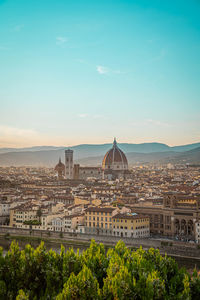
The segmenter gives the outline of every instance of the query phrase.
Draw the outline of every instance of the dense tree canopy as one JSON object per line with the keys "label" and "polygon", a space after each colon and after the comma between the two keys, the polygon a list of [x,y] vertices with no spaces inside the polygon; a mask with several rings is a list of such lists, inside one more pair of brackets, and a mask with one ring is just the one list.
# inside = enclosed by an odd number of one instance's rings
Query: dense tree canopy
{"label": "dense tree canopy", "polygon": [[190,276],[186,270],[178,268],[177,263],[170,257],[160,255],[159,251],[152,248],[145,252],[142,248],[135,250],[128,249],[122,241],[118,242],[114,248],[110,248],[106,253],[103,244],[98,244],[92,241],[90,247],[81,253],[75,253],[72,248],[66,252],[62,245],[60,253],[46,250],[43,242],[39,247],[34,249],[28,244],[24,250],[20,250],[16,242],[12,243],[9,251],[4,256],[2,248],[0,251],[0,299],[15,299],[20,300],[41,299],[46,300],[50,299],[61,300],[70,299],[74,300],[83,299],[106,299],[110,300],[125,299],[149,300],[154,299],[200,299],[200,276],[196,271]]}

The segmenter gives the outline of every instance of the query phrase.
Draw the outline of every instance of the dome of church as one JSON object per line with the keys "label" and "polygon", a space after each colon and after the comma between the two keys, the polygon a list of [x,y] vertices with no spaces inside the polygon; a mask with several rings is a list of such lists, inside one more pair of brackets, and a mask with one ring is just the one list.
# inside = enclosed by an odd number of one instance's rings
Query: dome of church
{"label": "dome of church", "polygon": [[64,171],[65,170],[65,166],[61,161],[61,159],[59,159],[59,163],[55,166],[55,169],[58,173],[60,171]]}
{"label": "dome of church", "polygon": [[127,170],[128,168],[128,162],[126,157],[124,153],[117,145],[116,139],[114,139],[113,146],[105,155],[103,160],[102,165],[103,170],[109,169],[114,170]]}

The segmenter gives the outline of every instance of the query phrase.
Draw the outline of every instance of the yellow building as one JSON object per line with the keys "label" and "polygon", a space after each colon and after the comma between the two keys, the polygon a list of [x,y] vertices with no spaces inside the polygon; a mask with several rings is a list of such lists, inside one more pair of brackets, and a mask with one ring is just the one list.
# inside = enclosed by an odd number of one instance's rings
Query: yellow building
{"label": "yellow building", "polygon": [[86,209],[85,214],[85,233],[94,234],[108,235],[112,235],[112,216],[119,211],[117,209],[113,207],[90,207]]}
{"label": "yellow building", "polygon": [[125,237],[140,238],[149,237],[150,231],[150,226],[149,217],[136,214],[137,213],[118,213],[112,217],[112,224],[113,234],[114,236]]}

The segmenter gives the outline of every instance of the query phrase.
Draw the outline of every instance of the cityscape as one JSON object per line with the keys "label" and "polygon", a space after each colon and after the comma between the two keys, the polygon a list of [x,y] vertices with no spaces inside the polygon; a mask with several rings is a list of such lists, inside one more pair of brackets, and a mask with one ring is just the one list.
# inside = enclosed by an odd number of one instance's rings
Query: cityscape
{"label": "cityscape", "polygon": [[160,166],[147,164],[129,167],[126,155],[119,147],[114,137],[113,146],[105,153],[101,166],[81,166],[73,162],[73,150],[68,149],[64,150],[65,156],[64,164],[59,157],[58,162],[54,168],[14,167],[0,167],[1,189],[0,217],[2,228],[12,228],[53,232],[79,234],[106,236],[125,238],[166,238],[178,241],[200,244],[200,179],[200,164],[180,164],[174,165],[170,163]]}

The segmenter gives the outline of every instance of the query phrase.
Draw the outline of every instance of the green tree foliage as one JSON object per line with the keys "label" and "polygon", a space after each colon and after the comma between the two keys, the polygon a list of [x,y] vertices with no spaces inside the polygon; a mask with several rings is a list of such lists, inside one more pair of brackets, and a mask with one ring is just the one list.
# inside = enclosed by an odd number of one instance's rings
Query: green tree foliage
{"label": "green tree foliage", "polygon": [[64,286],[62,293],[57,296],[56,300],[66,300],[64,299],[71,300],[76,300],[81,299],[85,300],[100,299],[100,295],[99,284],[97,280],[92,274],[91,270],[87,267],[83,265],[83,268],[76,277],[73,272],[72,274],[71,274],[67,282]]}
{"label": "green tree foliage", "polygon": [[147,300],[155,299],[178,300],[195,300],[200,299],[200,275],[195,269],[192,275],[188,274],[184,269],[179,269],[175,261],[169,257],[160,255],[159,250],[151,249],[145,251],[141,248],[136,250],[127,248],[123,242],[118,242],[114,248],[109,248],[106,254],[103,244],[98,244],[93,240],[89,248],[80,254],[78,250],[75,254],[73,249],[66,251],[62,245],[60,253],[55,252],[51,250],[47,252],[43,242],[35,249],[28,245],[22,251],[16,242],[12,243],[8,252],[4,256],[1,248],[0,251],[0,300],[35,300],[39,299],[44,300],[91,299],[126,300],[124,299]]}
{"label": "green tree foliage", "polygon": [[23,224],[28,225],[41,225],[41,222],[37,220],[27,220],[26,222],[25,220]]}

